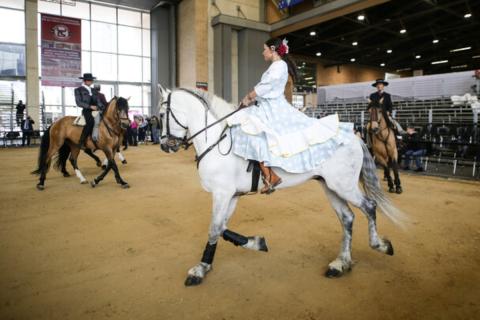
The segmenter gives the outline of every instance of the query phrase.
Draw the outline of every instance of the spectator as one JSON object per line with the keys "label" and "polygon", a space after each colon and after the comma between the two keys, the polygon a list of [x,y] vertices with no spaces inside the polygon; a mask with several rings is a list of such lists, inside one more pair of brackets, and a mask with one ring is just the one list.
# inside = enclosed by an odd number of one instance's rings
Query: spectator
{"label": "spectator", "polygon": [[141,144],[145,144],[147,130],[148,128],[148,122],[142,117],[139,118],[138,138],[138,139]]}
{"label": "spectator", "polygon": [[134,116],[134,122],[133,120],[130,126],[129,143],[129,144],[133,146],[137,146],[138,144],[138,126],[139,120],[137,116]]}
{"label": "spectator", "polygon": [[159,138],[160,134],[160,123],[159,119],[155,116],[152,116],[151,120],[150,118],[150,123],[152,135],[152,138],[153,144],[159,144],[160,140]]}
{"label": "spectator", "polygon": [[410,170],[410,166],[411,158],[413,157],[416,163],[416,167],[415,172],[423,172],[424,170],[420,158],[426,154],[426,149],[423,142],[421,142],[418,134],[413,126],[408,126],[407,130],[405,154],[405,165],[404,170]]}
{"label": "spectator", "polygon": [[24,111],[26,107],[22,100],[19,100],[18,104],[16,106],[16,119],[17,125],[21,125],[23,119]]}
{"label": "spectator", "polygon": [[33,126],[34,122],[29,115],[28,117],[27,115],[26,119],[21,121],[22,137],[22,146],[25,146],[25,140],[27,140],[27,146],[30,146],[31,138],[31,137],[33,133]]}

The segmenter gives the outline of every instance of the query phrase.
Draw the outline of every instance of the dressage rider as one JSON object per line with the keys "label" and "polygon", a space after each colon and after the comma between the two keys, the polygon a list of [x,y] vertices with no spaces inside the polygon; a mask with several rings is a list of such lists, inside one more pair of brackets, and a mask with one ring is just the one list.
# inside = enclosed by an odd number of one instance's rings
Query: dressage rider
{"label": "dressage rider", "polygon": [[[85,118],[85,125],[82,132],[79,143],[79,146],[82,147],[85,143],[86,138],[91,134],[95,124],[95,120],[91,112],[99,110],[98,106],[96,90],[92,90],[91,86],[96,78],[90,73],[84,73],[82,77],[79,78],[83,80],[83,84],[74,90],[76,103],[78,107],[82,108],[82,114]],[[98,136],[92,136],[93,140],[97,142]]]}
{"label": "dressage rider", "polygon": [[388,117],[390,121],[394,127],[394,129],[398,135],[398,133],[403,134],[404,132],[403,128],[399,124],[391,115],[393,110],[393,105],[390,94],[384,91],[384,88],[390,84],[383,79],[377,79],[371,86],[376,87],[377,91],[371,94],[369,98],[369,103],[373,103],[380,106]]}

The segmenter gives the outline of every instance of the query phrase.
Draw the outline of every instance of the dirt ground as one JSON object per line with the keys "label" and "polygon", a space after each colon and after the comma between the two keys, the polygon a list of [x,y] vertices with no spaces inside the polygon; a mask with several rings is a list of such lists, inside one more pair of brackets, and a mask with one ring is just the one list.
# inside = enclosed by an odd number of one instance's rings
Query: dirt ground
{"label": "dirt ground", "polygon": [[[401,231],[379,214],[379,232],[391,239],[395,249],[394,257],[381,254],[368,248],[366,218],[356,210],[353,244],[354,269],[341,279],[328,279],[323,276],[328,263],[335,258],[340,245],[341,228],[320,187],[314,181],[290,190],[281,190],[270,196],[252,196],[241,199],[229,228],[245,235],[265,235],[270,252],[266,253],[245,250],[220,240],[213,269],[201,286],[188,288],[183,285],[187,270],[198,262],[206,242],[210,215],[210,196],[201,189],[191,151],[167,156],[155,146],[141,146],[127,150],[128,164],[120,167],[122,175],[131,185],[130,189],[121,189],[110,174],[96,189],[80,184],[76,177],[64,178],[56,171],[50,171],[43,193],[35,189],[36,178],[28,173],[34,168],[38,149],[0,149],[0,319],[306,319],[479,319],[480,309],[480,183],[467,182],[403,175],[404,194],[392,196],[393,201],[410,216],[412,222],[407,231]],[[79,164],[88,180],[100,172],[93,162],[82,154]]]}

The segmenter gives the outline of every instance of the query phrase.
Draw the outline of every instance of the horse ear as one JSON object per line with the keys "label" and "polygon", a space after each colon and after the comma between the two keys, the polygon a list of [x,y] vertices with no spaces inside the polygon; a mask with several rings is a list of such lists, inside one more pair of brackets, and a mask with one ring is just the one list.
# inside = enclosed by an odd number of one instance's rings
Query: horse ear
{"label": "horse ear", "polygon": [[126,100],[129,101],[131,97],[130,95]]}
{"label": "horse ear", "polygon": [[158,88],[160,95],[164,95],[162,94],[167,90],[160,84],[158,84]]}

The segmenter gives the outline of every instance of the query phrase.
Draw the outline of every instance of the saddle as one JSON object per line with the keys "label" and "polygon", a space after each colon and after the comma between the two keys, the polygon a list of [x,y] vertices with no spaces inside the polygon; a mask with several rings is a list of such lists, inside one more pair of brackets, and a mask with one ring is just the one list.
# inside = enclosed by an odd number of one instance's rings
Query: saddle
{"label": "saddle", "polygon": [[[76,117],[73,122],[73,125],[76,126],[84,127],[86,125],[86,121],[84,116],[83,115],[79,115],[81,116]],[[92,111],[92,117],[95,118],[99,113],[99,111]]]}

